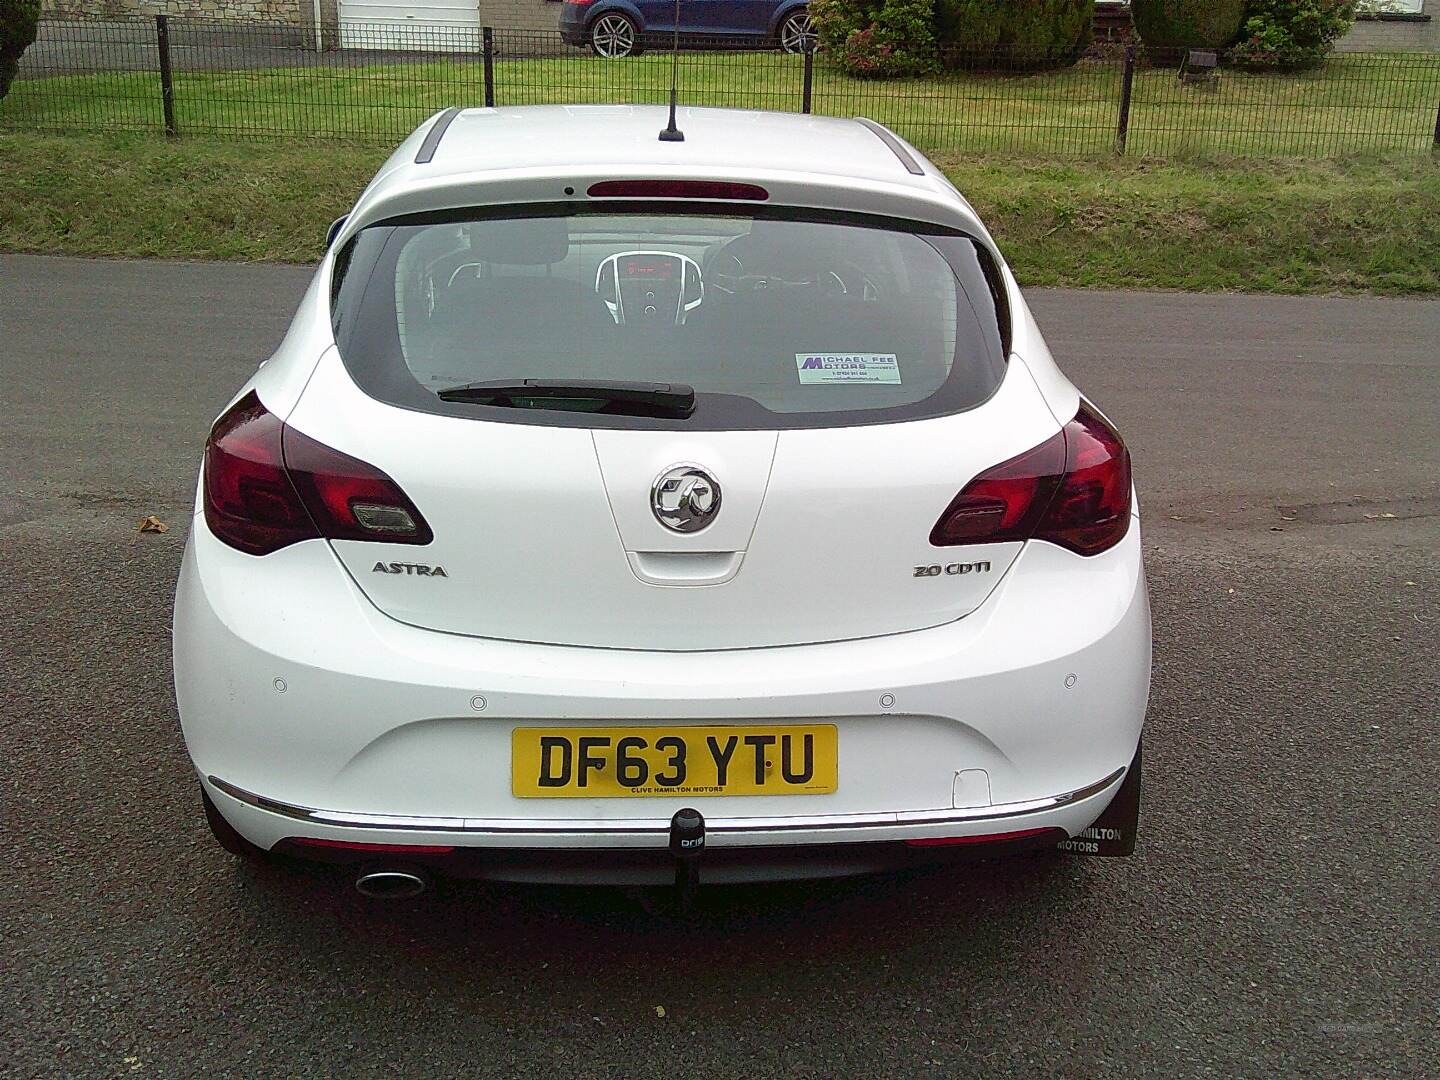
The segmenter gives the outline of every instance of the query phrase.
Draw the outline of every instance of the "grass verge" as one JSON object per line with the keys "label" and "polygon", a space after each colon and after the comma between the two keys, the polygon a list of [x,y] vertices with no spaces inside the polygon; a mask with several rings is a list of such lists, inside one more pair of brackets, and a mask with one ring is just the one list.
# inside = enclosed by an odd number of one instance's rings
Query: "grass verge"
{"label": "grass verge", "polygon": [[[1019,277],[1026,285],[1440,296],[1440,166],[1425,158],[1261,162],[1241,160],[1178,163],[1143,159],[1077,161],[1058,164],[1024,159],[965,160],[937,158],[989,224]],[[296,140],[234,141],[198,137],[172,141],[144,135],[81,136],[0,134],[0,250],[85,255],[310,262],[321,255],[326,224],[345,211],[386,154],[382,148]]]}

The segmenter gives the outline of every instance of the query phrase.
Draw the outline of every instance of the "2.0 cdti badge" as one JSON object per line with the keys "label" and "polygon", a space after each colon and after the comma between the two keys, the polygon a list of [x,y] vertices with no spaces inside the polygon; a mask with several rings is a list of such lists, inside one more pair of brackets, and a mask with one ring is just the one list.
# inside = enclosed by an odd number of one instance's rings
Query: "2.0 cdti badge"
{"label": "2.0 cdti badge", "polygon": [[415,890],[430,872],[548,881],[665,881],[674,877],[672,822],[683,822],[705,881],[872,871],[948,854],[1041,846],[1124,854],[1134,842],[1151,631],[1128,452],[1113,426],[1056,368],[1011,273],[971,207],[914,148],[872,122],[722,110],[680,110],[684,142],[658,140],[665,115],[646,106],[448,110],[429,119],[394,153],[342,222],[285,339],[212,428],[176,600],[173,655],[181,720],[211,827],[227,850],[252,855],[276,851],[356,865],[369,892]]}

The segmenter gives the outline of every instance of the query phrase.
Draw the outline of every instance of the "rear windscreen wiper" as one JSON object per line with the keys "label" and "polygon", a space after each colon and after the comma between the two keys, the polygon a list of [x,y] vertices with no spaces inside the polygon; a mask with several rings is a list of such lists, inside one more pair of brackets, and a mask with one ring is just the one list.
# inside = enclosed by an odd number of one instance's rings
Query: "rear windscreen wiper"
{"label": "rear windscreen wiper", "polygon": [[483,404],[504,407],[550,409],[630,415],[649,415],[687,417],[694,411],[695,395],[694,388],[686,384],[651,382],[525,379],[471,382],[438,390],[436,394],[443,401]]}

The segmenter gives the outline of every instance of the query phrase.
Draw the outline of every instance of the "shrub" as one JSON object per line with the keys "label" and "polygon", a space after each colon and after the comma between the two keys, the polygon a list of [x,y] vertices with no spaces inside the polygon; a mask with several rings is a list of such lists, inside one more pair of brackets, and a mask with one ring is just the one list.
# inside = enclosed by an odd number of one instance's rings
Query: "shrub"
{"label": "shrub", "polygon": [[1131,9],[1135,28],[1151,59],[1162,63],[1175,62],[1189,48],[1223,49],[1231,45],[1239,35],[1248,0],[1132,0]]}
{"label": "shrub", "polygon": [[21,55],[35,40],[40,12],[40,0],[0,0],[0,99],[7,94],[17,70]]}
{"label": "shrub", "polygon": [[1300,69],[1319,65],[1340,37],[1346,33],[1354,21],[1356,0],[1249,0],[1241,39],[1232,52],[1234,60],[1248,66]]}
{"label": "shrub", "polygon": [[936,38],[946,67],[1041,69],[1074,63],[1091,43],[1094,0],[936,0]]}
{"label": "shrub", "polygon": [[808,10],[819,46],[823,50],[833,55],[842,50],[851,33],[860,31],[872,25],[882,6],[881,0],[810,0]]}
{"label": "shrub", "polygon": [[808,8],[821,44],[847,74],[858,77],[879,78],[907,77],[927,74],[937,69],[934,27],[934,0],[814,0]]}

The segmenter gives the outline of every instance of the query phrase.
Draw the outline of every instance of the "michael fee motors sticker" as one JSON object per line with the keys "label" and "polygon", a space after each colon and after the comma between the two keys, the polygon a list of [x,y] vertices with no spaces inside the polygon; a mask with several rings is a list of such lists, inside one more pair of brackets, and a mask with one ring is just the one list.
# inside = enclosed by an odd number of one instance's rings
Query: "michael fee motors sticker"
{"label": "michael fee motors sticker", "polygon": [[853,383],[899,385],[901,381],[896,354],[858,353],[796,353],[798,378],[801,384],[830,384]]}

